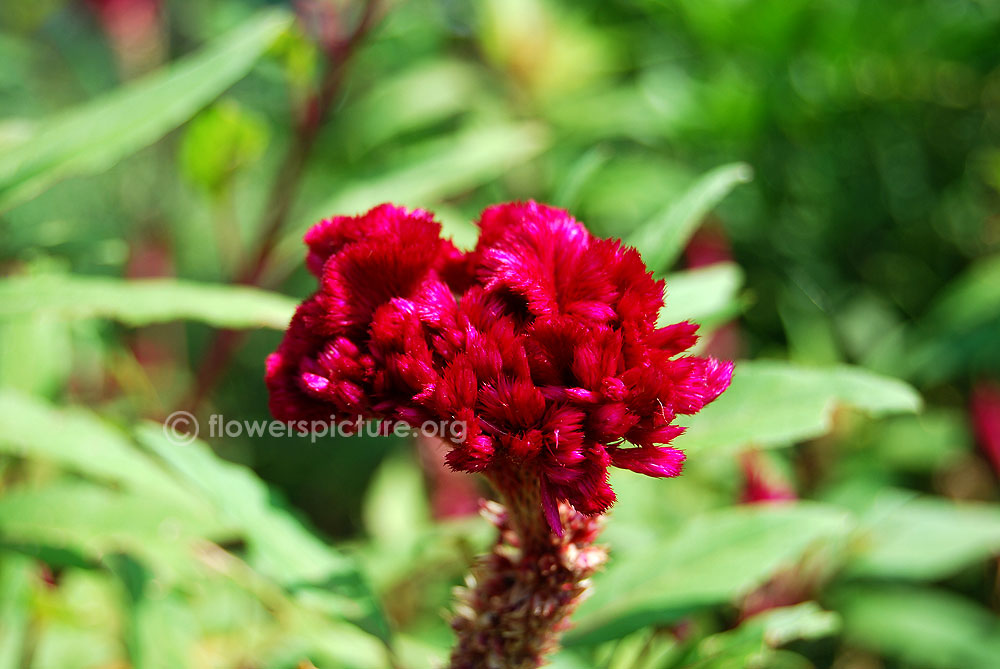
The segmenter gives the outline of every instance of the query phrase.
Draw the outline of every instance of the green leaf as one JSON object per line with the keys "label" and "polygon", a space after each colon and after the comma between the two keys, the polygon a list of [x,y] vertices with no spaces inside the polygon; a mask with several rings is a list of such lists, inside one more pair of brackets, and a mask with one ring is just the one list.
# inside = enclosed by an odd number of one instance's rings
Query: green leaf
{"label": "green leaf", "polygon": [[968,417],[965,411],[956,407],[952,409],[931,409],[918,415],[897,416],[880,422],[872,432],[870,439],[865,439],[865,445],[869,445],[873,455],[888,469],[909,472],[931,473],[953,465],[967,457],[973,446]]}
{"label": "green leaf", "polygon": [[935,330],[955,331],[973,328],[1000,315],[1000,254],[979,261],[946,288],[926,315],[925,320]]}
{"label": "green leaf", "polygon": [[707,267],[670,274],[666,278],[666,289],[665,304],[658,317],[658,326],[663,326],[687,320],[708,326],[719,324],[737,315],[741,309],[737,294],[744,281],[743,271],[734,263],[719,263]]}
{"label": "green leaf", "polygon": [[863,410],[873,415],[918,411],[921,405],[919,394],[904,382],[852,367],[806,368],[779,362],[741,362],[736,366],[731,387],[718,399],[694,416],[684,419],[690,429],[674,442],[677,447],[694,450],[721,449],[731,450],[749,444],[757,446],[778,446],[823,435],[830,430],[833,408],[844,405]]}
{"label": "green leaf", "polygon": [[788,359],[798,364],[819,366],[836,364],[842,362],[841,346],[829,314],[815,302],[799,285],[783,286],[777,300],[777,311],[783,325],[788,351]]}
{"label": "green leaf", "polygon": [[[586,667],[600,666],[604,669],[660,669],[664,667],[674,667],[683,657],[688,648],[667,629],[650,626],[636,631],[621,638],[603,643],[593,648],[577,647],[579,656],[572,658]],[[588,664],[577,658],[591,653],[594,661]],[[572,652],[563,650],[561,654],[568,654]]]}
{"label": "green leaf", "polygon": [[365,526],[373,539],[392,548],[393,552],[404,552],[413,546],[419,536],[430,524],[431,516],[422,473],[411,452],[407,451],[385,458],[368,487],[362,511]]}
{"label": "green leaf", "polygon": [[541,127],[530,123],[518,124],[493,124],[487,127],[469,129],[443,140],[437,140],[419,152],[427,157],[373,179],[369,179],[346,186],[343,190],[315,209],[309,224],[338,212],[362,212],[384,201],[428,203],[472,188],[503,174],[513,166],[528,160],[546,148],[548,141]]}
{"label": "green leaf", "polygon": [[449,239],[461,250],[466,251],[473,249],[477,244],[480,230],[473,220],[464,213],[445,204],[440,204],[434,207],[435,216],[442,226],[442,237]]}
{"label": "green leaf", "polygon": [[0,322],[0,386],[11,388],[30,394],[45,396],[57,394],[69,378],[72,364],[72,342],[68,324],[52,314],[36,313]]}
{"label": "green leaf", "polygon": [[995,255],[978,261],[942,291],[916,328],[900,329],[883,338],[873,362],[924,385],[935,385],[954,377],[960,372],[977,376],[982,368],[991,368],[995,363],[997,347],[993,345],[997,339],[1000,323],[1000,255]]}
{"label": "green leaf", "polygon": [[0,396],[0,453],[54,462],[73,471],[107,482],[114,482],[148,498],[156,498],[193,511],[203,509],[186,489],[134,446],[124,434],[85,409],[59,408],[11,391],[1,391]]}
{"label": "green leaf", "polygon": [[594,595],[584,602],[575,618],[577,627],[569,633],[568,642],[590,644],[619,637],[642,626],[675,620],[693,610],[727,602],[757,587],[781,567],[793,564],[815,540],[845,534],[849,515],[831,506],[801,503],[780,507],[739,507],[710,512],[691,520],[670,537],[664,537],[632,552],[613,553],[607,570],[594,577]]}
{"label": "green leaf", "polygon": [[839,630],[840,620],[838,615],[822,609],[814,602],[805,602],[799,605],[771,609],[746,620],[738,628],[706,637],[698,644],[693,663],[682,665],[691,669],[697,667],[703,669],[737,669],[766,666],[777,647],[799,639],[811,640],[832,635]]}
{"label": "green leaf", "polygon": [[863,514],[857,536],[852,542],[852,556],[845,570],[851,576],[934,580],[950,576],[963,567],[978,561],[983,561],[1000,552],[1000,505],[959,503],[936,497],[917,497],[912,493],[892,489],[880,491],[869,509]]}
{"label": "green leaf", "polygon": [[363,151],[379,145],[403,133],[438,123],[469,109],[472,104],[483,101],[481,73],[463,61],[435,59],[429,62],[422,62],[398,74],[378,81],[370,92],[346,109],[340,120],[345,128],[350,128],[350,141]]}
{"label": "green leaf", "polygon": [[53,313],[65,319],[111,318],[133,326],[183,319],[202,321],[218,327],[233,328],[267,327],[282,330],[286,328],[296,305],[294,300],[278,294],[242,286],[215,285],[172,279],[124,280],[100,277],[49,274],[17,277],[0,280],[0,320],[20,317],[28,313]]}
{"label": "green leaf", "polygon": [[0,669],[18,669],[23,666],[22,658],[29,629],[30,613],[31,579],[34,575],[34,563],[30,559],[16,554],[0,553]]}
{"label": "green leaf", "polygon": [[248,468],[219,459],[206,444],[197,440],[180,446],[166,437],[160,425],[149,423],[140,426],[136,432],[140,442],[147,446],[179,476],[198,490],[217,508],[247,535],[256,568],[278,582],[287,584],[303,581],[320,581],[353,566],[350,560],[325,544],[306,529],[282,507],[278,505],[275,493]]}
{"label": "green leaf", "polygon": [[610,158],[609,152],[602,147],[598,146],[590,149],[577,160],[562,179],[557,190],[553,196],[552,203],[556,206],[572,211],[577,205],[584,188]]}
{"label": "green leaf", "polygon": [[36,633],[35,645],[32,655],[32,667],[54,667],[67,668],[120,666],[124,660],[121,656],[118,640],[101,628],[76,621],[69,623],[59,619],[43,619]]}
{"label": "green leaf", "polygon": [[417,638],[401,634],[397,638],[397,657],[403,667],[442,667],[446,666],[449,655],[448,649]]}
{"label": "green leaf", "polygon": [[120,595],[113,580],[104,572],[67,569],[60,572],[57,588],[43,587],[36,573],[29,583],[37,583],[32,604],[32,629],[31,667],[108,667],[124,664],[126,660],[119,635],[120,621]]}
{"label": "green leaf", "polygon": [[264,120],[232,100],[223,100],[200,113],[187,127],[179,152],[179,162],[181,171],[188,180],[217,196],[223,191],[237,170],[259,159],[267,145],[269,128]]}
{"label": "green leaf", "polygon": [[372,540],[364,556],[365,570],[377,590],[389,586],[410,575],[422,558],[419,550],[442,545],[434,535],[439,529],[432,524],[428,496],[422,472],[410,448],[389,456],[381,463],[366,491],[362,511],[364,525]]}
{"label": "green leaf", "polygon": [[201,108],[246,74],[256,61],[291,23],[291,16],[286,11],[270,10],[261,13],[219,41],[167,68],[43,122],[31,137],[0,155],[0,212],[34,197],[58,180],[66,177],[103,171],[124,157],[152,143],[187,120]]}
{"label": "green leaf", "polygon": [[140,426],[137,432],[139,440],[157,454],[170,468],[204,495],[245,535],[248,545],[249,561],[260,573],[291,589],[300,591],[301,599],[314,601],[367,626],[371,632],[386,640],[390,637],[388,625],[375,596],[355,561],[324,542],[310,531],[283,506],[275,491],[247,468],[219,459],[207,445],[197,440],[180,446],[166,438],[160,425],[150,423]]}
{"label": "green leaf", "polygon": [[29,139],[36,130],[38,123],[34,120],[19,118],[5,118],[0,121],[0,150],[9,150],[23,143]]}
{"label": "green leaf", "polygon": [[154,575],[140,563],[126,555],[117,554],[108,557],[107,562],[112,570],[120,579],[125,587],[127,620],[125,632],[125,641],[132,667],[136,669],[166,669],[191,665],[191,647],[197,638],[198,632],[191,608],[172,592],[164,596],[155,594]]}
{"label": "green leaf", "polygon": [[311,211],[300,226],[287,234],[279,245],[278,254],[286,266],[296,266],[302,256],[302,236],[308,226],[330,215],[361,213],[380,203],[389,201],[408,206],[425,206],[481,185],[504,174],[512,167],[526,161],[542,152],[548,146],[548,139],[540,126],[530,123],[517,124],[498,124],[465,130],[447,138],[433,141],[419,150],[422,158],[380,176],[346,185],[341,191]]}
{"label": "green leaf", "polygon": [[630,234],[626,239],[626,243],[639,249],[647,266],[655,273],[660,274],[667,270],[679,256],[687,242],[707,213],[713,208],[737,185],[749,182],[753,175],[752,169],[746,163],[733,163],[716,168],[703,175],[678,199],[667,206],[651,220]]}
{"label": "green leaf", "polygon": [[281,648],[281,652],[273,653],[272,661],[263,663],[262,666],[281,668],[302,666],[303,659],[308,658],[315,661],[315,666],[349,669],[370,669],[397,666],[388,659],[386,649],[378,639],[347,623],[323,620],[317,620],[315,616],[300,615],[301,612],[292,612]]}
{"label": "green leaf", "polygon": [[198,540],[227,538],[233,535],[231,529],[218,522],[213,514],[186,509],[154,497],[114,491],[85,481],[59,480],[38,488],[17,488],[0,497],[0,524],[5,539],[16,542],[41,544],[61,548],[75,549],[96,560],[112,552],[123,551],[141,558],[160,573],[175,576],[190,571],[187,565],[192,547]]}
{"label": "green leaf", "polygon": [[909,587],[878,586],[869,584],[862,587],[852,587],[830,594],[830,600],[843,617],[846,637],[849,642],[901,660],[905,666],[925,667],[931,669],[994,669],[1000,654],[1000,622],[995,615],[964,598],[942,591]]}

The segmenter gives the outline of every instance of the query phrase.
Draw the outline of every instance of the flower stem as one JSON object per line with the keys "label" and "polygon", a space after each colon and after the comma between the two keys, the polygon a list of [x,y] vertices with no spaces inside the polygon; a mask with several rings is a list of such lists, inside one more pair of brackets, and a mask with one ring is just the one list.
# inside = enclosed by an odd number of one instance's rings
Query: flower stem
{"label": "flower stem", "polygon": [[584,516],[567,503],[559,503],[558,513],[563,530],[562,537],[553,532],[543,514],[537,485],[523,479],[516,473],[490,476],[505,503],[482,502],[482,514],[498,528],[498,538],[491,552],[479,560],[468,577],[465,586],[457,589],[456,613],[451,625],[459,638],[451,656],[451,669],[533,669],[546,663],[546,657],[558,649],[560,636],[569,626],[569,616],[590,592],[590,577],[607,559],[606,547],[592,545],[602,526],[601,516]]}

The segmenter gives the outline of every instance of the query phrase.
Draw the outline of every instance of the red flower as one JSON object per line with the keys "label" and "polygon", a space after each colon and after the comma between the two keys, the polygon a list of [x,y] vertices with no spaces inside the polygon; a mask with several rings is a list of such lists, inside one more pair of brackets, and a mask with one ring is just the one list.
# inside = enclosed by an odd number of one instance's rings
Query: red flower
{"label": "red flower", "polygon": [[557,500],[566,500],[583,514],[604,512],[616,499],[607,479],[609,464],[659,478],[678,475],[685,455],[667,444],[684,430],[672,424],[677,415],[695,413],[729,387],[732,363],[680,355],[695,343],[697,326],[687,323],[656,328],[665,286],[647,271],[637,251],[614,240],[597,239],[566,212],[529,201],[486,208],[480,219],[481,236],[476,249],[464,255],[440,237],[440,226],[429,213],[382,205],[359,217],[338,217],[321,222],[306,234],[309,269],[320,278],[319,291],[300,306],[278,351],[268,358],[267,377],[273,415],[284,420],[363,416],[420,425],[426,420],[464,426],[451,441],[447,462],[455,470],[482,471],[498,480],[514,468],[538,478],[542,504],[554,529],[558,527]]}
{"label": "red flower", "polygon": [[970,410],[974,431],[984,453],[988,458],[996,474],[1000,477],[1000,385],[994,382],[984,381],[975,385],[972,391]]}
{"label": "red flower", "polygon": [[792,501],[797,499],[796,489],[769,465],[759,452],[750,450],[743,453],[741,457],[741,466],[745,480],[741,501],[746,504],[769,503]]}

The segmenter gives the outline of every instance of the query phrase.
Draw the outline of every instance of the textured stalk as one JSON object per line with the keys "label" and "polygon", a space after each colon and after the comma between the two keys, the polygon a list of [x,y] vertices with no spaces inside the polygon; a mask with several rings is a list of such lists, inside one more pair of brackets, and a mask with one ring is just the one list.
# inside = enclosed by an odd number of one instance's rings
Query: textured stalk
{"label": "textured stalk", "polygon": [[451,625],[459,638],[451,656],[451,669],[533,669],[544,665],[546,656],[556,651],[563,631],[568,628],[570,615],[590,591],[590,577],[607,559],[606,547],[592,545],[602,526],[602,516],[585,516],[566,503],[559,503],[558,512],[563,534],[558,537],[544,517],[536,485],[509,487],[510,480],[501,482],[494,479],[506,503],[482,502],[482,514],[498,528],[498,538],[491,552],[479,560],[467,578],[465,587],[457,588],[457,611]]}

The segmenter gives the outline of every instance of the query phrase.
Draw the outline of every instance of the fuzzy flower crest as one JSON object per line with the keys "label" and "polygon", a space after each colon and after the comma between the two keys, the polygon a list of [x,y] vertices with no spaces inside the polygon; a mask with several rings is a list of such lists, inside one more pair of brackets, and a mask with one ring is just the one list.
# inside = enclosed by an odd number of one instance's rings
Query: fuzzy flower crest
{"label": "fuzzy flower crest", "polygon": [[465,423],[464,438],[451,442],[446,462],[456,470],[496,473],[516,469],[538,478],[541,501],[551,522],[557,519],[558,500],[566,500],[585,515],[606,511],[616,499],[607,479],[610,465],[657,477],[677,476],[685,454],[667,445],[684,430],[672,423],[678,414],[694,414],[728,388],[733,364],[682,354],[695,343],[697,326],[687,322],[657,328],[665,285],[648,272],[637,251],[613,240],[595,238],[567,212],[533,202],[496,205],[485,210],[478,221],[481,232],[476,248],[465,254],[440,236],[441,228],[430,213],[383,204],[361,216],[324,219],[306,234],[308,268],[319,278],[319,291],[300,305],[278,350],[268,358],[266,377],[273,416],[289,421],[361,416],[418,425],[428,420]]}

